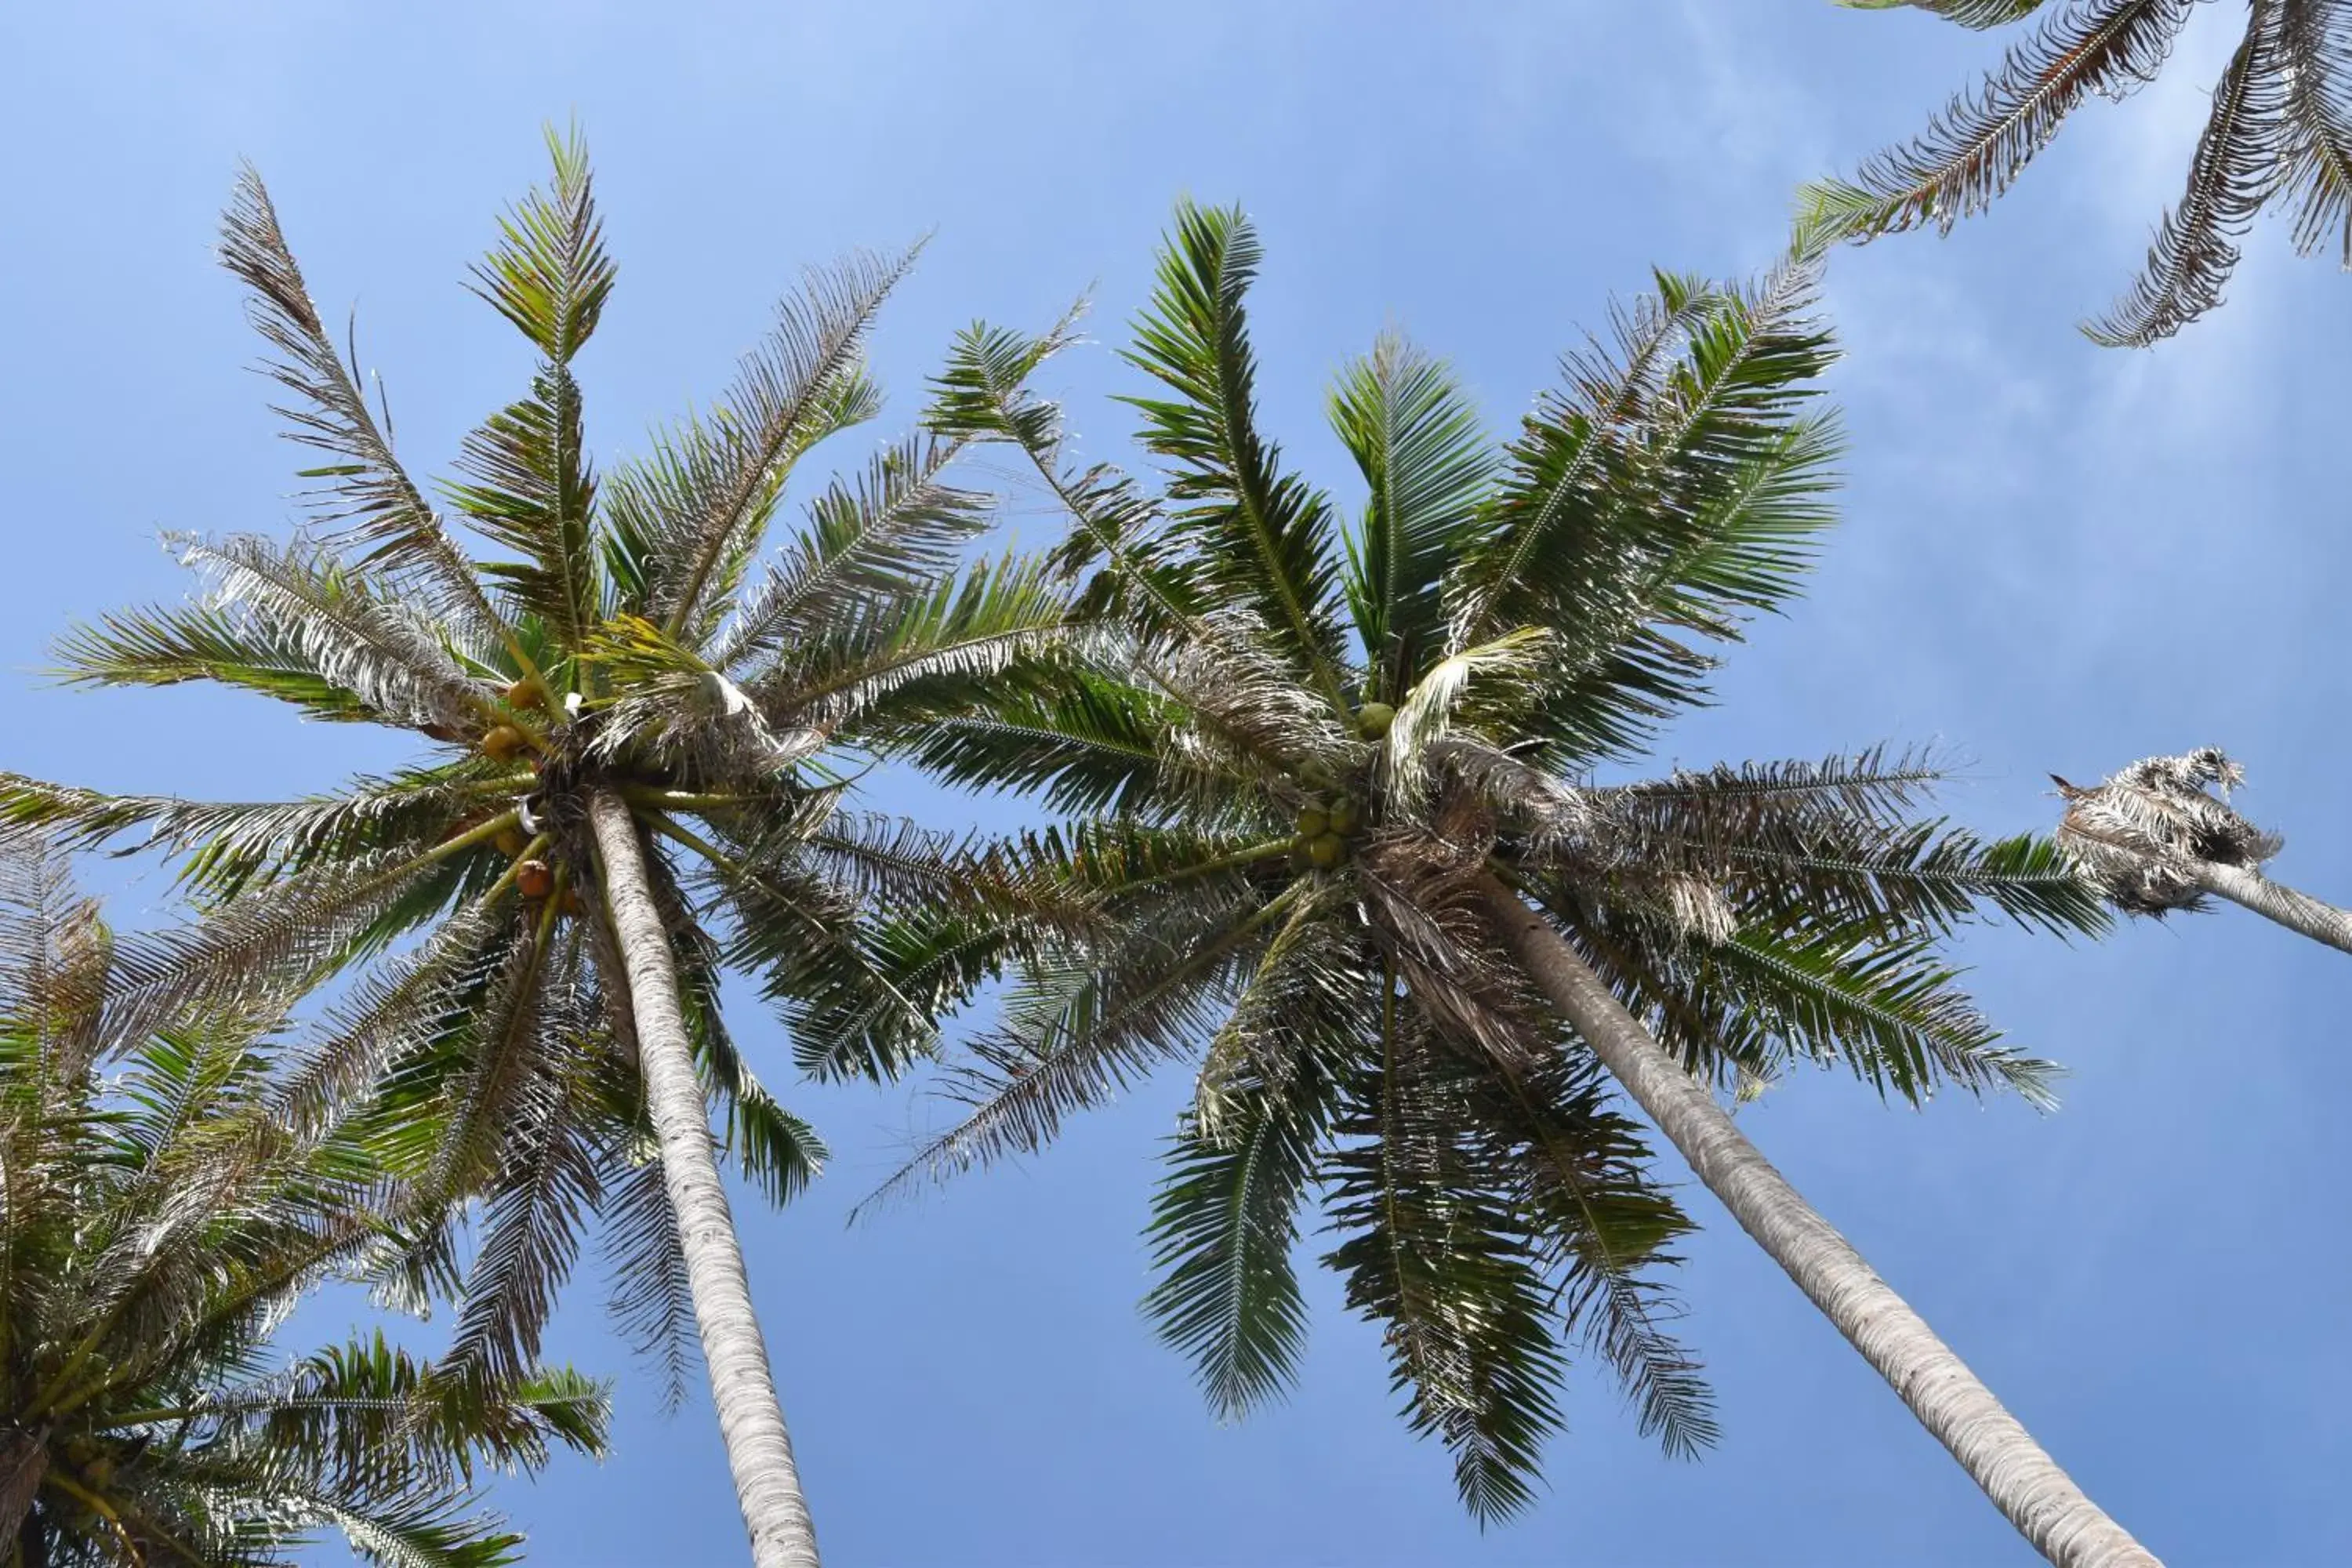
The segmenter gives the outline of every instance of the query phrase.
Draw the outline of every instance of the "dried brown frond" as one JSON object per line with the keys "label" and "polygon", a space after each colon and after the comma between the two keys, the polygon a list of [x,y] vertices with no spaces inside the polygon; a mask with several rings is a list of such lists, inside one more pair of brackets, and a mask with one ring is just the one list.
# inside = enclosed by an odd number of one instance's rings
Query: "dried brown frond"
{"label": "dried brown frond", "polygon": [[2253,868],[2277,854],[2284,841],[2252,824],[2207,789],[2217,784],[2223,795],[2244,781],[2242,768],[2217,748],[2207,747],[2184,754],[2152,757],[2134,763],[2089,790],[2056,781],[2067,804],[2057,836],[2061,845],[2119,910],[2155,917],[2177,910],[2195,910],[2204,904],[2195,874],[2200,862]]}

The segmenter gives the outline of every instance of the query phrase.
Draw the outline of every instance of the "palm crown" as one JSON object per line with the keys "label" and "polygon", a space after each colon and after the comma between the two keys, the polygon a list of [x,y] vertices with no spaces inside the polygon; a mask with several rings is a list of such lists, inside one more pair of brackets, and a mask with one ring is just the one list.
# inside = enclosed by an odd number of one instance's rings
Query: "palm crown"
{"label": "palm crown", "polygon": [[326,1277],[373,1269],[394,1237],[364,1115],[296,1127],[247,1031],[181,1020],[137,1040],[110,1036],[103,1008],[113,946],[93,907],[73,898],[53,857],[0,856],[0,1158],[7,1200],[0,1219],[0,1540],[16,1568],[87,1563],[272,1563],[319,1527],[338,1528],[368,1561],[413,1568],[511,1562],[520,1539],[467,1510],[477,1465],[539,1467],[555,1442],[601,1453],[607,1409],[602,1390],[566,1370],[503,1380],[420,1363],[375,1335],[277,1365],[267,1337],[293,1299]]}
{"label": "palm crown", "polygon": [[1907,812],[1935,770],[1882,754],[1596,785],[1589,770],[1635,754],[1660,721],[1705,698],[1708,645],[1790,595],[1827,513],[1834,423],[1811,405],[1831,341],[1807,316],[1810,265],[1792,262],[1755,290],[1670,277],[1618,319],[1614,348],[1590,347],[1497,453],[1447,369],[1392,336],[1339,374],[1328,411],[1368,491],[1352,518],[1290,472],[1258,429],[1244,302],[1259,249],[1239,214],[1182,208],[1128,358],[1162,388],[1131,401],[1170,479],[1161,493],[1067,457],[1058,410],[1025,383],[1073,335],[972,328],[940,381],[932,419],[948,437],[1013,447],[1074,522],[1058,563],[1086,577],[1087,656],[1066,674],[911,737],[921,763],[959,784],[1033,790],[1079,821],[1001,847],[981,879],[985,903],[893,928],[909,981],[967,984],[1017,957],[1026,973],[955,1079],[970,1114],[919,1152],[902,1180],[1039,1146],[1066,1116],[1167,1059],[1197,1060],[1197,1094],[1174,1139],[1151,1229],[1161,1275],[1147,1306],[1232,1414],[1285,1384],[1304,1328],[1291,1258],[1307,1195],[1318,1187],[1351,1307],[1381,1322],[1411,1421],[1451,1447],[1463,1498],[1483,1518],[1520,1508],[1559,1408],[1562,1331],[1609,1361],[1669,1449],[1695,1450],[1715,1433],[1696,1364],[1664,1331],[1673,1308],[1658,1275],[1689,1221],[1652,1176],[1648,1147],[1563,1019],[1536,1000],[1475,916],[1492,878],[1529,896],[1693,1070],[1724,1084],[1769,1079],[1794,1060],[1838,1061],[1910,1099],[1940,1081],[2042,1090],[2042,1066],[1999,1045],[1929,944],[1980,901],[2051,926],[2095,922],[2097,904],[2042,842],[1984,843]]}
{"label": "palm crown", "polygon": [[[2352,266],[2352,26],[2327,0],[2251,0],[2245,33],[2212,90],[2209,120],[2193,153],[2184,194],[2158,226],[2143,272],[2126,295],[2084,331],[2096,342],[2143,346],[2170,335],[2219,303],[2240,254],[2237,242],[2264,206],[2282,199],[2294,206],[2294,240],[2301,254],[2333,245]],[[2154,79],[2197,7],[2197,0],[2080,0],[2059,6],[2029,39],[2012,48],[1974,93],[1958,94],[1917,140],[1872,159],[1853,182],[1830,181],[1808,189],[1811,215],[1861,237],[1931,224],[1944,229],[1991,205],[2091,93],[2118,99]],[[1840,0],[1861,9],[1916,6],[1975,29],[2020,22],[2045,9],[2049,0]]]}
{"label": "palm crown", "polygon": [[[324,329],[259,182],[248,174],[226,221],[224,260],[248,285],[295,439],[322,451],[320,534],[173,541],[210,586],[194,603],[112,614],[62,645],[72,679],[124,686],[212,680],[291,702],[313,718],[405,729],[434,747],[415,766],[310,800],[246,805],[103,795],[13,777],[0,782],[0,815],[85,845],[143,827],[151,845],[181,854],[203,921],[124,945],[124,1019],[298,994],[358,960],[374,960],[293,1069],[297,1102],[315,1107],[381,1080],[403,1114],[385,1121],[397,1164],[423,1192],[485,1200],[485,1226],[458,1329],[457,1355],[510,1367],[528,1358],[591,1215],[608,1215],[622,1316],[676,1367],[688,1352],[684,1272],[635,1068],[639,1044],[587,819],[592,792],[624,800],[641,838],[700,1071],[744,1174],[777,1199],[808,1178],[823,1149],[742,1064],[718,1012],[717,983],[729,963],[756,974],[788,1016],[870,1012],[902,1043],[926,1015],[866,952],[853,918],[867,892],[936,871],[941,846],[929,835],[846,812],[825,756],[928,713],[1051,635],[1062,605],[1040,571],[1011,563],[941,575],[950,553],[986,524],[983,499],[948,482],[953,439],[903,439],[820,493],[781,552],[760,558],[797,458],[826,437],[874,416],[880,395],[861,358],[870,321],[913,253],[812,272],[719,405],[660,436],[650,456],[600,476],[583,450],[575,357],[595,329],[614,280],[580,144],[551,137],[553,182],[512,210],[473,286],[541,355],[530,390],[467,437],[447,503],[497,553],[477,561],[393,454],[388,423]],[[802,1064],[818,1072],[887,1071],[897,1064],[838,1027]],[[446,1237],[417,1258],[418,1283],[448,1285]]]}

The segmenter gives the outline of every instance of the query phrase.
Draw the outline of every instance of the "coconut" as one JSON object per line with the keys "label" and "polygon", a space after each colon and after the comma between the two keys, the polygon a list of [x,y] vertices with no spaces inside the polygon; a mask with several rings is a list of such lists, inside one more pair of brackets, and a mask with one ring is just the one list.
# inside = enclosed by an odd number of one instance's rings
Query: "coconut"
{"label": "coconut", "polygon": [[520,709],[538,710],[547,707],[547,695],[545,688],[535,679],[526,678],[518,680],[507,687],[502,693],[504,700],[510,706]]}
{"label": "coconut", "polygon": [[1353,799],[1342,798],[1332,806],[1328,814],[1328,824],[1329,830],[1344,837],[1352,837],[1362,826],[1361,808]]}
{"label": "coconut", "polygon": [[1328,831],[1330,826],[1327,813],[1318,807],[1309,806],[1301,809],[1296,816],[1296,828],[1299,837],[1310,840]]}
{"label": "coconut", "polygon": [[494,760],[505,761],[522,750],[526,743],[526,739],[521,731],[512,725],[501,724],[491,728],[482,738],[479,743],[481,752]]}
{"label": "coconut", "polygon": [[510,860],[521,857],[529,846],[529,840],[519,827],[509,826],[498,834],[493,840],[494,847],[499,854]]}
{"label": "coconut", "polygon": [[1387,737],[1394,720],[1396,710],[1391,704],[1374,701],[1363,704],[1357,715],[1358,731],[1365,739],[1377,740]]}
{"label": "coconut", "polygon": [[1313,864],[1319,868],[1328,869],[1336,868],[1345,857],[1345,842],[1339,836],[1327,831],[1308,841],[1308,849]]}
{"label": "coconut", "polygon": [[525,897],[532,899],[545,898],[551,890],[553,884],[553,871],[547,862],[538,859],[530,859],[521,862],[518,870],[517,885]]}

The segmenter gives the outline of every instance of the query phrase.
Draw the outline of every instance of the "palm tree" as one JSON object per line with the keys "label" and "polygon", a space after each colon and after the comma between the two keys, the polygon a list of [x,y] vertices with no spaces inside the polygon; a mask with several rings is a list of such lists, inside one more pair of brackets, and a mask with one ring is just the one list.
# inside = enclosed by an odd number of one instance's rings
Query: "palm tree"
{"label": "palm tree", "polygon": [[[614,284],[580,142],[551,136],[554,178],[511,210],[473,286],[541,354],[530,389],[466,438],[449,505],[496,553],[478,560],[394,456],[388,418],[323,327],[258,178],[247,174],[226,221],[224,259],[248,286],[295,439],[321,450],[319,533],[172,542],[210,586],[194,603],[112,614],[63,643],[69,678],[101,686],[213,681],[290,701],[312,718],[408,730],[432,748],[413,766],[318,798],[257,805],[110,796],[17,778],[0,779],[0,819],[89,846],[135,829],[184,862],[205,919],[138,942],[127,957],[126,1016],[287,996],[364,963],[296,1074],[295,1100],[312,1108],[379,1082],[402,1111],[393,1158],[423,1194],[480,1201],[484,1229],[457,1326],[456,1361],[501,1370],[528,1361],[593,1216],[604,1215],[623,1321],[681,1376],[696,1329],[758,1564],[813,1564],[815,1546],[712,1146],[709,1101],[744,1177],[779,1202],[810,1178],[823,1148],[742,1064],[718,1007],[722,969],[753,973],[788,1016],[874,1010],[872,1039],[836,1027],[799,1065],[817,1074],[887,1073],[926,1003],[892,984],[853,920],[863,896],[938,873],[937,837],[845,810],[845,782],[825,763],[868,727],[908,722],[1055,637],[1062,603],[1041,570],[1009,562],[940,575],[954,548],[986,525],[983,500],[948,482],[953,440],[908,438],[818,494],[778,557],[759,560],[796,460],[825,437],[873,416],[881,396],[861,357],[871,320],[914,253],[812,272],[719,405],[662,435],[649,456],[598,475],[584,451],[576,362]],[[452,1284],[446,1226],[413,1265],[420,1288]]]}
{"label": "palm tree", "polygon": [[1592,345],[1497,455],[1448,370],[1392,336],[1339,375],[1328,409],[1370,495],[1354,519],[1289,471],[1257,426],[1244,300],[1260,253],[1238,213],[1181,207],[1129,359],[1161,384],[1138,399],[1144,445],[1171,469],[1164,493],[1066,456],[1059,411],[1024,384],[1074,333],[971,329],[940,384],[932,417],[948,437],[1009,445],[1075,523],[1057,563],[1087,581],[1092,656],[1066,679],[926,727],[910,754],[950,782],[1030,790],[1077,821],[999,848],[978,877],[979,901],[895,927],[910,981],[968,980],[1018,958],[1024,973],[953,1081],[970,1113],[919,1152],[896,1184],[1041,1146],[1067,1117],[1168,1059],[1196,1060],[1197,1083],[1150,1225],[1161,1275],[1146,1305],[1229,1416],[1285,1386],[1305,1327],[1291,1258],[1309,1193],[1319,1190],[1350,1307],[1381,1324],[1412,1426],[1444,1441],[1467,1507],[1490,1521],[1527,1502],[1570,1338],[1608,1361],[1670,1452],[1705,1447],[1716,1426],[1660,1274],[1690,1221],[1653,1178],[1643,1131],[1611,1105],[1610,1074],[2042,1551],[2062,1563],[2153,1562],[2081,1494],[1962,1364],[1746,1141],[1708,1089],[1752,1089],[1801,1063],[1840,1063],[1909,1101],[1945,1083],[2044,1096],[2046,1067],[2002,1046],[1933,952],[1935,938],[1983,904],[2049,929],[2095,929],[2102,911],[2046,841],[1984,842],[1909,809],[1937,775],[1927,760],[1883,753],[1598,784],[1590,770],[1635,756],[1661,721],[1706,697],[1706,644],[1789,596],[1824,524],[1835,423],[1809,406],[1832,343],[1807,317],[1812,266],[1795,261],[1753,291],[1662,275],[1656,296],[1620,313],[1616,352]]}
{"label": "palm tree", "polygon": [[[2255,826],[2227,804],[2228,794],[2245,781],[2242,769],[2217,748],[2206,747],[2185,754],[2142,759],[2088,789],[2052,774],[2065,805],[2057,841],[2117,910],[2157,919],[2177,910],[2200,910],[2209,894],[2226,899],[2322,943],[2352,953],[2352,913],[2266,879],[2261,867],[2281,850],[2284,840]],[[2219,785],[2221,799],[2208,792],[2208,785]]]}
{"label": "palm tree", "polygon": [[[2185,192],[2157,229],[2145,268],[2128,293],[2084,331],[2096,342],[2141,347],[2170,335],[2218,304],[2240,254],[2237,243],[2260,212],[2276,201],[2294,206],[2294,244],[2303,255],[2327,245],[2352,267],[2352,17],[2328,0],[2250,0],[2245,32],[2211,92],[2210,117],[2191,159]],[[1990,205],[2090,94],[2119,99],[2156,78],[2198,0],[2075,0],[2059,6],[1971,92],[1957,95],[1918,139],[1872,158],[1853,179],[1809,186],[1805,200],[1814,217],[1858,238],[1933,224],[1942,231]],[[2043,11],[2048,0],[1840,0],[1860,9],[1910,5],[1973,28],[2000,27]]]}
{"label": "palm tree", "polygon": [[601,1455],[608,1411],[604,1390],[566,1370],[500,1379],[418,1363],[375,1334],[276,1366],[268,1337],[289,1304],[318,1281],[378,1263],[390,1231],[362,1121],[292,1128],[248,1030],[183,1017],[143,1037],[116,1037],[103,1003],[115,955],[94,905],[74,897],[57,856],[0,855],[0,1556],[10,1567],[275,1563],[319,1527],[337,1527],[362,1558],[399,1568],[514,1562],[520,1538],[469,1510],[476,1465],[538,1469],[555,1443]]}

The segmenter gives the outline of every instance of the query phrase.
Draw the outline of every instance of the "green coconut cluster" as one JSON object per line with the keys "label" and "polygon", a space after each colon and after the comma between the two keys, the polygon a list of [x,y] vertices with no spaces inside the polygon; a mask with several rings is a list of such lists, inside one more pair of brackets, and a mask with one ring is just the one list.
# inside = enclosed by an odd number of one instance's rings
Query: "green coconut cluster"
{"label": "green coconut cluster", "polygon": [[[1344,793],[1326,803],[1313,802],[1301,808],[1295,820],[1294,861],[1301,866],[1332,870],[1348,858],[1349,841],[1360,836],[1366,825],[1362,804]],[[1384,740],[1394,720],[1394,709],[1387,703],[1371,702],[1364,704],[1357,713],[1357,730],[1368,742]]]}

